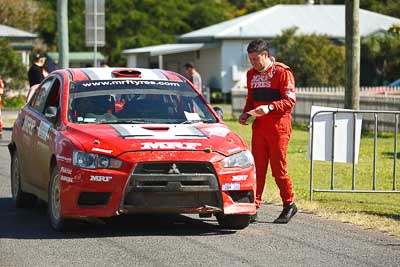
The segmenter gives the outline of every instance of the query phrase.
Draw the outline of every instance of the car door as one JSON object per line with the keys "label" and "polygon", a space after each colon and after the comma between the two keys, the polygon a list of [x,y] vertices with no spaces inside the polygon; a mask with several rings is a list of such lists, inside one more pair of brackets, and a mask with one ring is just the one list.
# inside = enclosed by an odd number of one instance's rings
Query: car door
{"label": "car door", "polygon": [[59,111],[60,99],[60,87],[61,83],[60,79],[55,77],[55,78],[47,95],[44,106],[40,115],[40,122],[38,126],[37,137],[33,148],[35,152],[35,156],[34,163],[38,170],[38,175],[35,179],[36,184],[42,192],[47,197],[48,182],[49,182],[51,172],[50,165],[52,156],[55,148],[54,147],[55,145],[54,140],[57,133],[57,126],[59,123],[59,116],[55,117],[58,119],[54,122],[45,117],[46,109],[51,106],[56,107]]}
{"label": "car door", "polygon": [[47,98],[54,81],[54,77],[48,77],[37,90],[25,111],[22,128],[23,134],[23,140],[24,148],[21,156],[22,166],[22,173],[29,191],[37,195],[39,194],[40,183],[39,181],[41,173],[40,166],[37,165],[38,160],[37,149],[38,136],[41,123],[44,118],[43,113]]}

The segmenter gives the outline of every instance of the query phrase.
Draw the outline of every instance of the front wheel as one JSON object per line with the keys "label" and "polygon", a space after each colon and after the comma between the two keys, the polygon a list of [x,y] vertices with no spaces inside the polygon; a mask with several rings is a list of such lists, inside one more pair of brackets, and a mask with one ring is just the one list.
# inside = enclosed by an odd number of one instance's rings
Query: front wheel
{"label": "front wheel", "polygon": [[16,151],[12,154],[11,165],[11,188],[12,198],[14,203],[17,208],[30,208],[34,206],[35,204],[36,197],[34,195],[27,193],[23,192],[21,188],[21,183],[20,162],[19,157],[17,151]]}
{"label": "front wheel", "polygon": [[235,229],[237,230],[246,228],[249,225],[250,221],[250,215],[245,214],[235,215],[230,215],[218,214],[216,216],[218,222],[221,227],[229,229]]}
{"label": "front wheel", "polygon": [[52,169],[51,177],[48,190],[48,214],[51,227],[57,231],[64,231],[69,227],[70,221],[66,219],[61,216],[61,190],[60,175],[57,166]]}

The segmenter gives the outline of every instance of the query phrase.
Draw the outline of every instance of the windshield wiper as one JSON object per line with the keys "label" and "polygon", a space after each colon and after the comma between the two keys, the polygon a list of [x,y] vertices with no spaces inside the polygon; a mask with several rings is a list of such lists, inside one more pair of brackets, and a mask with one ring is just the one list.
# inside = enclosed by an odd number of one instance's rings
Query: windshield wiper
{"label": "windshield wiper", "polygon": [[180,123],[181,124],[188,124],[197,123],[201,122],[206,123],[214,122],[214,120],[209,118],[203,118],[205,119],[195,120],[187,120]]}
{"label": "windshield wiper", "polygon": [[96,122],[96,123],[101,124],[144,124],[149,123],[148,121],[144,120],[140,120],[134,119],[136,120],[104,120]]}

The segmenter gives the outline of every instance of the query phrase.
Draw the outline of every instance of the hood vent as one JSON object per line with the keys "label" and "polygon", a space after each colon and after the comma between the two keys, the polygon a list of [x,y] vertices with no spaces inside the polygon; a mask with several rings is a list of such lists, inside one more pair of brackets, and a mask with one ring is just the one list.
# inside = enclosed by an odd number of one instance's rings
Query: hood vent
{"label": "hood vent", "polygon": [[141,72],[137,70],[133,69],[117,69],[112,72],[112,74],[117,78],[141,78]]}
{"label": "hood vent", "polygon": [[167,127],[164,127],[160,126],[162,127],[153,126],[150,126],[146,127],[141,127],[144,129],[152,131],[164,132],[169,130],[171,128]]}

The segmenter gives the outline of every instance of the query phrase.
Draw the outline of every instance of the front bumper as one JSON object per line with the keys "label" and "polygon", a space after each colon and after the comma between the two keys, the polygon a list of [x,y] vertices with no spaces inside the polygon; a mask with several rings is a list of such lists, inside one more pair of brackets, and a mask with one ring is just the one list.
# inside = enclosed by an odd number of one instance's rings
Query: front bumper
{"label": "front bumper", "polygon": [[165,175],[155,174],[138,174],[134,173],[130,178],[121,204],[121,210],[128,212],[143,212],[147,211],[158,212],[198,213],[207,206],[207,210],[222,211],[222,201],[219,192],[218,180],[214,174],[169,174]]}
{"label": "front bumper", "polygon": [[[130,165],[126,163],[121,170],[74,170],[71,179],[61,179],[61,200],[62,204],[61,211],[63,217],[109,217],[125,213],[192,213],[199,214],[204,213],[245,214],[253,214],[257,211],[254,203],[255,189],[255,181],[254,166],[244,169],[238,168],[227,170],[221,168],[219,162],[212,162],[196,161],[197,156],[192,155],[192,161],[185,162],[189,166],[199,164],[206,166],[200,170],[194,168],[194,173],[187,173],[191,168],[183,168],[184,173],[154,173],[158,167],[154,170],[143,171],[140,163]],[[241,185],[239,189],[235,187],[227,188],[224,184],[232,183],[233,178],[238,176],[247,177],[244,181],[234,182]],[[179,164],[173,157],[171,160],[153,162],[149,163],[169,166],[172,162]],[[207,168],[211,171],[203,171]],[[191,158],[186,156],[180,158]],[[139,161],[141,157],[136,157]]]}

